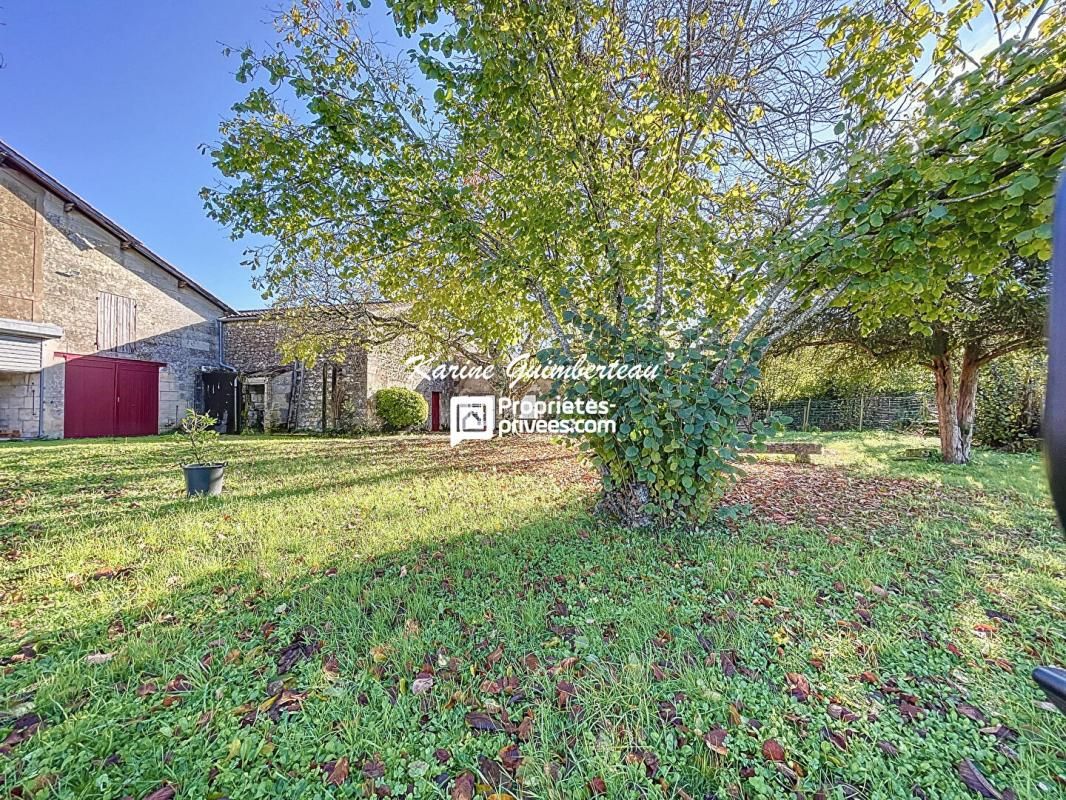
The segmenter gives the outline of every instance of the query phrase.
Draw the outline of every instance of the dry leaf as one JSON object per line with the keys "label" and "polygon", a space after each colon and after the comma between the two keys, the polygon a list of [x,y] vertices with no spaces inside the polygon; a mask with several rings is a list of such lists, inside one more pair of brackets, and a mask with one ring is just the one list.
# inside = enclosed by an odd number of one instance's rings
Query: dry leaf
{"label": "dry leaf", "polygon": [[971,760],[963,759],[957,766],[957,771],[962,782],[969,788],[989,800],[1003,800],[1003,796],[985,777]]}
{"label": "dry leaf", "polygon": [[327,783],[335,786],[339,786],[347,780],[349,773],[349,759],[345,756],[338,760],[331,769],[327,778]]}
{"label": "dry leaf", "polygon": [[762,754],[768,760],[776,762],[781,762],[785,761],[785,752],[783,747],[775,740],[771,739],[764,742],[762,746]]}
{"label": "dry leaf", "polygon": [[473,800],[475,789],[475,779],[473,774],[469,772],[464,772],[455,779],[451,792],[450,800]]}

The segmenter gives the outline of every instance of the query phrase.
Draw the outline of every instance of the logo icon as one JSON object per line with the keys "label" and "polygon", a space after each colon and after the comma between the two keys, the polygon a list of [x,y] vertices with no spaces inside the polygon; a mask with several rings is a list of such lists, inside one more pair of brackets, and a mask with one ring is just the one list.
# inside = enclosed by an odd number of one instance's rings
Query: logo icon
{"label": "logo icon", "polygon": [[450,401],[450,443],[453,447],[465,440],[487,440],[493,437],[495,430],[496,398],[491,394],[481,396],[453,396]]}

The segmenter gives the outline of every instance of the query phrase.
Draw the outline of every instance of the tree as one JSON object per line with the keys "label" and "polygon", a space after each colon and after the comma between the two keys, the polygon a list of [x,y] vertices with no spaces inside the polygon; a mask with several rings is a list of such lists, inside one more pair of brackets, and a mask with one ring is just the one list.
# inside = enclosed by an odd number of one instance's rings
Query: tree
{"label": "tree", "polygon": [[[846,12],[837,19],[836,30],[864,60],[884,66],[882,88],[847,87],[855,129],[884,126],[895,104],[910,109],[894,137],[881,137],[874,147],[855,147],[847,170],[821,203],[826,215],[793,256],[805,267],[799,277],[831,286],[848,283],[837,302],[844,311],[833,311],[821,320],[834,340],[842,338],[876,352],[918,358],[934,371],[943,459],[950,463],[967,463],[970,453],[978,370],[994,358],[1042,341],[1054,186],[1066,152],[1066,29],[1062,8],[1049,11],[1047,2],[993,2],[998,46],[980,60],[963,50],[958,32],[978,7],[963,3],[942,15],[919,3],[906,29],[888,31],[876,13]],[[938,44],[925,75],[914,70],[922,51],[915,42],[932,35]]]}
{"label": "tree", "polygon": [[741,431],[765,342],[828,304],[836,294],[815,284],[786,296],[789,262],[775,257],[774,242],[811,219],[807,199],[828,184],[841,149],[826,134],[839,114],[840,81],[820,69],[834,53],[820,22],[838,8],[834,0],[737,0],[725,3],[635,2],[390,3],[398,28],[420,45],[409,60],[391,58],[358,35],[359,15],[351,7],[306,1],[278,20],[283,40],[266,55],[245,50],[238,78],[257,83],[224,127],[212,155],[226,182],[204,194],[209,212],[235,232],[267,235],[270,244],[251,253],[270,294],[306,296],[308,262],[332,265],[336,291],[365,287],[408,306],[403,322],[422,335],[427,350],[461,342],[471,353],[508,353],[529,343],[545,357],[597,363],[651,361],[662,369],[659,382],[577,380],[560,391],[613,402],[620,437],[586,437],[584,443],[604,476],[605,506],[635,525],[659,519],[699,522],[729,478],[730,462],[752,437]]}
{"label": "tree", "polygon": [[[574,381],[561,392],[613,402],[620,437],[586,436],[583,442],[603,474],[605,506],[634,526],[660,519],[700,522],[730,477],[730,463],[752,438],[741,430],[765,348],[837,302],[871,303],[887,285],[907,290],[885,312],[936,308],[936,280],[915,292],[915,261],[869,266],[867,239],[886,229],[945,219],[949,195],[969,212],[998,181],[1017,180],[1022,203],[1038,194],[1051,167],[1056,91],[1032,85],[1053,77],[1061,57],[1035,37],[996,52],[994,65],[956,83],[958,33],[977,11],[974,3],[942,15],[928,2],[847,4],[833,0],[738,0],[697,4],[678,0],[464,3],[391,0],[398,29],[419,44],[409,59],[393,59],[358,35],[359,17],[353,7],[306,0],[278,21],[283,41],[264,55],[245,50],[237,77],[256,84],[228,122],[212,155],[226,182],[204,194],[209,212],[239,235],[259,233],[271,242],[251,255],[269,286],[283,292],[312,260],[331,264],[344,286],[371,286],[377,294],[409,305],[403,321],[422,334],[481,353],[509,353],[529,341],[545,358],[657,363],[660,381]],[[993,175],[959,168],[952,159],[995,141],[1006,150]],[[1022,121],[1002,136],[954,113],[958,101]],[[936,67],[928,84],[914,73],[924,53]],[[1034,4],[1009,2],[1011,21]],[[924,240],[892,246],[929,251]],[[878,315],[863,309],[864,325]]]}
{"label": "tree", "polygon": [[1016,351],[1039,348],[1043,344],[1048,292],[1048,262],[1032,256],[1025,258],[1015,255],[993,273],[994,289],[989,291],[984,282],[964,270],[947,283],[942,302],[954,309],[951,317],[932,322],[931,333],[915,328],[912,318],[898,316],[886,318],[872,331],[852,309],[829,309],[779,346],[785,352],[811,347],[849,346],[884,364],[908,366],[918,364],[930,370],[934,379],[942,458],[947,463],[964,464],[970,461],[974,430],[979,371],[983,367]]}

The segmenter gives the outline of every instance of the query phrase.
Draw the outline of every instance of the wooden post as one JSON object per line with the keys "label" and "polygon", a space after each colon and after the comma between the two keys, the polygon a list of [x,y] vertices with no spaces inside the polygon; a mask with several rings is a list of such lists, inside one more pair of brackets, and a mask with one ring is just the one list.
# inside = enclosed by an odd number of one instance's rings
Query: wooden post
{"label": "wooden post", "polygon": [[803,432],[806,432],[808,427],[809,415],[811,403],[811,398],[809,397],[805,408],[803,421],[802,428]]}
{"label": "wooden post", "polygon": [[861,432],[863,428],[864,406],[864,396],[860,395],[859,417],[858,424],[858,431]]}

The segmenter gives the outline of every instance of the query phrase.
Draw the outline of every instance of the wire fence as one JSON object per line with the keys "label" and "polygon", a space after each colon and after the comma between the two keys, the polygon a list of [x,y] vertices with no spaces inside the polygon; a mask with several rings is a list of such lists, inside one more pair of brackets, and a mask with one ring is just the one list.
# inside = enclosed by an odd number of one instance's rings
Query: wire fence
{"label": "wire fence", "polygon": [[923,394],[903,395],[876,395],[841,398],[802,398],[780,404],[753,408],[753,416],[764,418],[773,415],[791,417],[791,421],[785,425],[786,429],[801,431],[816,429],[830,431],[861,430],[868,429],[901,430],[917,429],[936,420],[935,405],[931,396]]}

